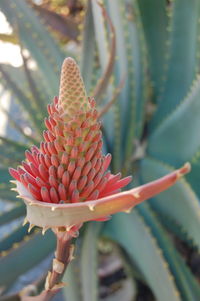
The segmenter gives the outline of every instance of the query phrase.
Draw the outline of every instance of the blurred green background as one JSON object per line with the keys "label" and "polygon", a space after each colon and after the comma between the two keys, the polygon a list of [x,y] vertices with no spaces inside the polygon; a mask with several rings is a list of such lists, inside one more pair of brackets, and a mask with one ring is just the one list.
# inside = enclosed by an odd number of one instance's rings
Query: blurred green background
{"label": "blurred green background", "polygon": [[180,300],[193,301],[200,300],[200,258],[199,254],[200,240],[200,79],[200,0],[103,0],[108,16],[104,16],[100,7],[95,0],[37,0],[0,0],[0,96],[0,201],[0,300],[18,300],[18,292],[32,282],[31,294],[37,294],[40,290],[49,267],[55,245],[53,234],[49,231],[43,237],[35,227],[28,235],[26,226],[22,228],[22,221],[25,214],[25,207],[22,201],[16,198],[16,193],[10,190],[12,186],[8,172],[8,166],[16,167],[24,158],[24,151],[33,144],[39,145],[44,127],[43,119],[47,115],[46,106],[58,94],[60,69],[63,59],[68,56],[75,58],[80,65],[88,95],[95,96],[99,110],[104,113],[103,118],[104,151],[113,154],[112,171],[133,175],[132,187],[153,180],[179,167],[188,161],[192,164],[192,172],[172,188],[139,206],[129,214],[121,213],[114,216],[110,221],[103,223],[86,223],[76,244],[76,258],[70,266],[64,278],[68,285],[56,300],[84,301],[111,300],[138,301],[176,301]]}

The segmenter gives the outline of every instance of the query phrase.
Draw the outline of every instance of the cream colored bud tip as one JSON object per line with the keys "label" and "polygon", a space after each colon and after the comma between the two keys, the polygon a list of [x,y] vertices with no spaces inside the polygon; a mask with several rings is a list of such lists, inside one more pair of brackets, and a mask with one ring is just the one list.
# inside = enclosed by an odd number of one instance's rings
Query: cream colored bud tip
{"label": "cream colored bud tip", "polygon": [[72,58],[70,57],[68,57],[64,59],[62,66],[68,66],[77,65],[76,61]]}

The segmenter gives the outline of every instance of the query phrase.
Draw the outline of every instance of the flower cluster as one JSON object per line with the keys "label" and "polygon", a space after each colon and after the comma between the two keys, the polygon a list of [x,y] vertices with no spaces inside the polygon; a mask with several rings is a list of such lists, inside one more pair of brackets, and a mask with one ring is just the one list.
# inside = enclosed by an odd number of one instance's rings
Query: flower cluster
{"label": "flower cluster", "polygon": [[131,181],[131,177],[121,178],[121,173],[114,175],[107,171],[111,161],[111,154],[104,156],[102,152],[102,140],[101,125],[98,119],[98,113],[96,109],[95,99],[87,97],[85,89],[78,66],[72,58],[66,58],[63,64],[61,74],[59,97],[54,99],[53,104],[48,105],[49,118],[45,119],[45,123],[47,130],[43,132],[44,140],[40,143],[40,147],[32,146],[30,150],[25,152],[26,160],[16,169],[10,168],[10,174],[16,179],[17,190],[19,194],[24,200],[27,206],[27,219],[31,225],[37,225],[44,228],[52,227],[52,228],[64,226],[68,229],[85,221],[90,220],[103,220],[107,219],[109,215],[121,211],[127,211],[138,203],[167,188],[177,181],[179,176],[189,171],[189,165],[187,164],[181,169],[158,181],[136,188],[124,193],[120,193],[121,188],[127,185]]}
{"label": "flower cluster", "polygon": [[55,98],[53,104],[48,106],[49,117],[44,121],[47,129],[43,134],[45,140],[40,143],[40,148],[33,146],[30,151],[26,151],[26,161],[22,162],[22,167],[19,167],[15,170],[11,168],[10,172],[13,177],[24,185],[36,200],[51,203],[69,203],[82,202],[86,200],[94,200],[100,198],[119,192],[121,188],[130,182],[131,176],[121,180],[121,174],[113,175],[107,170],[111,160],[111,155],[103,156],[102,151],[102,134],[100,129],[100,125],[94,99],[87,98],[86,94],[79,70],[73,59],[67,58],[63,63],[59,99]]}

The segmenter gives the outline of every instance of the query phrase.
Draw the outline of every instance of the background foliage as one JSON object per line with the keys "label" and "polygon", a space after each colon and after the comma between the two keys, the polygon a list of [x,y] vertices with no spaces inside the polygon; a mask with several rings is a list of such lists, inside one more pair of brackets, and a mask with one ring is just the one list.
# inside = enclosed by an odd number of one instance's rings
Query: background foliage
{"label": "background foliage", "polygon": [[[13,286],[19,276],[26,273],[50,255],[54,248],[54,237],[49,231],[43,238],[37,229],[27,233],[27,228],[20,225],[25,212],[24,204],[16,198],[9,182],[8,166],[16,166],[24,157],[24,151],[33,143],[38,144],[44,127],[43,119],[46,114],[46,105],[58,92],[60,66],[65,56],[71,56],[79,61],[89,96],[95,94],[100,111],[110,101],[116,100],[110,110],[103,115],[104,149],[113,155],[112,171],[133,175],[133,186],[156,179],[188,161],[192,163],[192,172],[172,188],[145,203],[140,205],[129,214],[119,213],[106,223],[88,223],[83,230],[77,244],[77,256],[65,275],[69,284],[64,291],[66,300],[77,301],[83,300],[94,301],[103,298],[108,301],[117,300],[139,300],[200,300],[198,253],[200,245],[200,208],[199,204],[200,190],[199,185],[200,163],[200,89],[199,68],[200,2],[196,0],[120,0],[103,2],[115,28],[116,48],[113,42],[113,34],[108,20],[102,14],[100,6],[94,1],[64,1],[46,0],[37,6],[33,1],[17,0],[0,0],[0,7],[14,31],[10,36],[1,35],[0,38],[20,45],[24,64],[19,69],[6,64],[0,64],[1,84],[1,95],[8,91],[10,100],[17,110],[14,115],[12,105],[6,114],[9,123],[6,136],[1,137],[0,152],[1,163],[0,167],[1,185],[0,194],[2,210],[0,221],[2,232],[8,233],[0,238],[0,285],[2,293],[11,295]],[[115,293],[116,285],[110,285],[107,291],[98,267],[105,267],[105,259],[114,257],[115,268],[110,268],[106,275],[115,273],[119,268],[123,271],[126,281],[115,280],[119,289]],[[108,84],[101,87],[99,93],[95,93],[99,78]],[[44,278],[40,274],[34,283],[39,290]],[[114,71],[105,73],[106,68],[114,62]],[[9,300],[14,300],[14,294]]]}

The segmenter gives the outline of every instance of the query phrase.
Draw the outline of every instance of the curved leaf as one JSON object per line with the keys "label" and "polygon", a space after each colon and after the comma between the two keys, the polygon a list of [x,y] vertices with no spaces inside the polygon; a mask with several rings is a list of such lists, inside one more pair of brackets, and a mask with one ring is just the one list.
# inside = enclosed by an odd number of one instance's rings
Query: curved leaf
{"label": "curved leaf", "polygon": [[85,18],[84,25],[83,40],[82,49],[81,64],[80,66],[81,72],[83,76],[85,86],[87,91],[89,92],[91,87],[91,82],[94,64],[95,54],[95,41],[94,28],[93,17],[92,12],[91,1],[88,1],[88,5]]}
{"label": "curved leaf", "polygon": [[16,202],[14,207],[11,209],[7,211],[1,213],[0,216],[0,226],[10,222],[24,215],[25,215],[26,209],[25,211],[25,206],[23,202]]}
{"label": "curved leaf", "polygon": [[149,138],[148,153],[153,157],[172,165],[176,167],[186,161],[191,159],[199,148],[200,144],[200,120],[199,116],[200,108],[200,79],[198,79],[193,86],[189,94],[173,112],[170,116],[168,116],[152,134]]}
{"label": "curved leaf", "polygon": [[[33,267],[38,263],[44,259],[52,251],[55,246],[55,239],[53,234],[50,230],[44,237],[40,234],[36,234],[32,236],[32,235],[25,238],[23,243],[22,243],[16,248],[12,250],[8,253],[5,253],[0,259],[0,267],[1,265],[0,274],[0,280],[1,286],[7,289],[17,278],[17,277]],[[32,255],[34,250],[34,256],[30,256],[31,253]]]}
{"label": "curved leaf", "polygon": [[161,91],[161,87],[163,86],[163,78],[165,71],[165,62],[166,58],[165,57],[168,49],[167,45],[168,35],[167,27],[169,20],[168,21],[166,0],[139,0],[138,3],[141,12],[141,16],[144,27],[145,36],[146,36],[147,45],[149,52],[150,67],[150,71],[152,76],[153,88],[155,93],[156,99],[154,100],[158,101],[158,97]]}
{"label": "curved leaf", "polygon": [[7,72],[2,64],[0,64],[0,72],[2,75],[4,79],[12,94],[17,98],[19,102],[23,107],[29,115],[30,120],[34,125],[36,129],[40,128],[39,124],[39,120],[40,121],[42,120],[38,118],[38,114],[37,113],[34,109],[32,105],[32,102],[29,95],[28,96],[27,90],[21,90],[17,82],[11,78],[10,74]]}
{"label": "curved leaf", "polygon": [[15,248],[24,238],[27,234],[28,227],[26,226],[22,227],[21,222],[20,225],[10,233],[2,239],[0,241],[0,251],[4,251],[8,250],[13,247],[14,244]]}
{"label": "curved leaf", "polygon": [[[197,197],[194,192],[185,179],[182,179],[172,187],[164,192],[158,195],[151,200],[152,207],[157,211],[167,215],[181,225],[182,228],[188,233],[189,237],[193,239],[195,244],[200,247],[200,234],[199,230],[200,224],[200,205]],[[161,176],[167,172],[173,169],[172,168],[159,161],[157,161],[151,158],[147,158],[142,160],[141,165],[141,174],[142,182],[147,182]]]}
{"label": "curved leaf", "polygon": [[103,224],[99,223],[90,223],[87,227],[82,238],[83,240],[81,249],[80,268],[82,288],[82,294],[83,298],[81,298],[85,301],[93,301],[98,300],[98,286],[97,265],[98,261],[97,260],[98,251],[97,244],[98,238],[98,234]]}
{"label": "curved leaf", "polygon": [[[94,25],[94,29],[97,46],[100,65],[100,69],[102,74],[106,68],[109,56],[108,49],[108,45],[107,32],[106,27],[104,23],[104,16],[103,18],[101,7],[95,1],[91,1],[93,18]],[[106,130],[106,134],[109,140],[111,148],[112,148],[114,137],[113,132],[114,134],[114,115],[112,111],[110,110],[103,118],[103,122],[105,130]],[[106,92],[106,96],[107,100],[112,98],[112,94],[113,84],[110,84],[109,87],[108,91]],[[106,102],[104,98],[103,103]]]}
{"label": "curved leaf", "polygon": [[151,127],[155,128],[165,117],[171,113],[186,95],[196,75],[196,70],[198,46],[198,33],[197,35],[198,22],[200,14],[200,2],[197,0],[187,1],[189,0],[175,0],[171,2],[171,23],[169,26],[170,33],[169,40],[169,49],[168,58],[166,62],[167,66],[166,79],[163,88],[161,99],[156,113],[151,123]]}
{"label": "curved leaf", "polygon": [[[66,299],[66,301],[82,301],[81,285],[82,285],[81,281],[80,272],[80,245],[78,245],[78,247],[75,252],[75,260],[72,261],[67,268],[63,278],[63,281],[70,284],[63,288],[63,293]],[[79,244],[79,239],[78,242]]]}
{"label": "curved leaf", "polygon": [[151,229],[152,233],[155,235],[157,242],[162,249],[163,254],[167,261],[170,269],[175,278],[175,282],[176,282],[183,300],[187,301],[188,300],[197,300],[200,296],[200,288],[196,280],[180,255],[176,250],[171,241],[169,237],[150,208],[147,203],[138,206],[138,210],[142,215],[145,221]]}
{"label": "curved leaf", "polygon": [[161,251],[156,242],[150,230],[145,223],[141,216],[140,216],[135,209],[131,214],[126,215],[122,213],[116,215],[105,225],[104,234],[121,245],[125,249],[127,253],[139,269],[141,271],[153,292],[158,300],[167,301],[175,301],[181,300],[177,291],[176,287]]}

